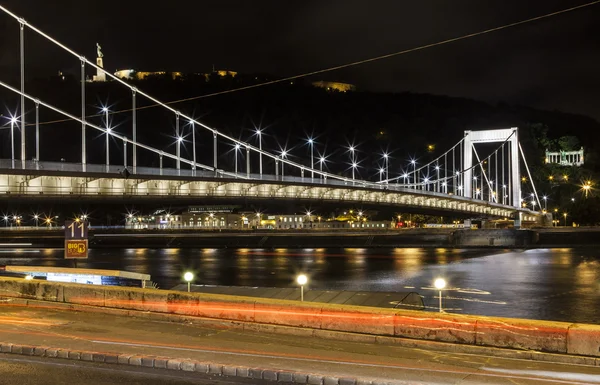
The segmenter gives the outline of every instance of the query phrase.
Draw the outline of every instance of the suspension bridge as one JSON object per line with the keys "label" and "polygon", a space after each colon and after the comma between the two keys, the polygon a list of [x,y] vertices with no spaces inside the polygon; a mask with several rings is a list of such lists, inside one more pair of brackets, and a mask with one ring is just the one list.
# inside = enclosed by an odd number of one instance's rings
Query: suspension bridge
{"label": "suspension bridge", "polygon": [[[284,150],[277,154],[263,149],[261,131],[257,131],[258,145],[238,139],[205,124],[110,73],[1,5],[0,11],[12,18],[19,31],[20,85],[12,85],[0,78],[0,86],[19,97],[18,112],[1,123],[6,129],[1,141],[10,141],[10,154],[2,154],[0,161],[0,197],[7,199],[41,200],[53,198],[90,199],[211,199],[247,199],[324,201],[392,206],[417,209],[427,212],[443,212],[495,218],[505,217],[532,221],[541,220],[543,212],[518,136],[518,128],[475,131],[465,131],[463,138],[441,155],[423,165],[412,159],[403,173],[390,176],[390,155],[382,154],[383,166],[369,174],[377,176],[373,180],[357,177],[358,163],[355,146],[348,147],[351,175],[344,175],[323,169],[324,157],[314,157],[314,142],[309,140],[310,158],[291,160],[288,152]],[[25,88],[25,31],[35,34],[74,58],[80,67],[81,112],[77,114],[58,108],[52,101],[40,99]],[[90,69],[105,76],[109,80],[128,90],[131,97],[130,121],[117,132],[109,123],[107,108],[104,126],[93,123],[86,111],[86,78]],[[40,113],[45,110],[61,115],[64,119],[80,124],[80,163],[56,162],[40,158]],[[138,106],[141,98],[153,103],[172,116],[175,128],[175,149],[153,147],[138,140]],[[89,163],[90,132],[106,136],[106,162],[102,164]],[[198,161],[196,135],[212,135],[212,165]],[[123,143],[122,164],[110,163],[109,145],[115,141]],[[219,147],[226,142],[234,149],[229,155],[236,158],[225,165],[219,164]],[[525,171],[531,192],[531,196],[524,196],[521,170]],[[143,163],[142,159],[158,159],[158,168]],[[191,157],[182,155],[182,147],[191,146]],[[487,144],[488,152],[480,154],[477,146]],[[258,169],[251,169],[251,159],[257,159]],[[175,167],[163,167],[164,160]],[[237,164],[241,152],[243,164]],[[27,153],[28,148],[35,148],[34,153]],[[27,145],[32,138],[36,145]],[[191,142],[183,139],[191,135]],[[489,152],[490,142],[495,147]]]}

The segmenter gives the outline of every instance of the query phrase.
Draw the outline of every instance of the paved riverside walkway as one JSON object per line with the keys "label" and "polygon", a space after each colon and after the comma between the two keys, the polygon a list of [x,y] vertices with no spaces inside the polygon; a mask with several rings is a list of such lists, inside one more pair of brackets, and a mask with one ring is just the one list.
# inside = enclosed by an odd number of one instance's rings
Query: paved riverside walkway
{"label": "paved riverside walkway", "polygon": [[[333,384],[337,385],[386,384],[600,384],[600,360],[591,358],[584,360],[576,357],[416,341],[406,343],[384,338],[375,343],[373,337],[367,338],[345,333],[338,333],[337,339],[330,339],[332,332],[323,332],[322,338],[314,336],[317,332],[307,329],[265,327],[261,330],[249,330],[238,323],[169,316],[139,312],[136,317],[117,315],[127,311],[116,311],[112,314],[87,311],[92,308],[62,306],[33,301],[4,299],[0,301],[0,343],[2,352],[44,356],[162,368],[278,380],[284,383]],[[537,360],[529,360],[534,354]]]}
{"label": "paved riverside walkway", "polygon": [[[424,310],[424,305],[422,297],[416,292],[380,292],[337,290],[304,290],[304,301],[309,302],[361,306],[415,310]],[[300,288],[280,288],[258,287],[230,286],[200,285],[191,285],[190,290],[197,293],[216,294],[253,297],[299,301],[301,297]],[[187,284],[180,284],[170,289],[178,291],[187,291],[188,287]]]}

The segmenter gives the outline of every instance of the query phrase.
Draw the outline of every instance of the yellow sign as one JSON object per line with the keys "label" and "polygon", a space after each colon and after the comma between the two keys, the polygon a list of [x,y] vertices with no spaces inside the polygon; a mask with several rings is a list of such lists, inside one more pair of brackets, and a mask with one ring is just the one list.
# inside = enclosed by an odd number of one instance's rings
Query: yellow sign
{"label": "yellow sign", "polygon": [[82,240],[65,240],[65,249],[64,247],[65,252],[64,259],[86,259],[88,256],[88,242],[87,238]]}

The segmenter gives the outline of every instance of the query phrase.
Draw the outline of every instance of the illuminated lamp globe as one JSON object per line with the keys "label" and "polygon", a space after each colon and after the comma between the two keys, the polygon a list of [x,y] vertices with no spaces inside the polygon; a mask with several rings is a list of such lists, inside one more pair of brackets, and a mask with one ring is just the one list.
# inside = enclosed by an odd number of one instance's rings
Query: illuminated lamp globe
{"label": "illuminated lamp globe", "polygon": [[188,282],[191,282],[194,278],[194,274],[191,272],[186,272],[184,275],[184,280]]}
{"label": "illuminated lamp globe", "polygon": [[440,278],[439,278],[434,281],[434,286],[439,290],[444,289],[446,285],[446,281],[444,279]]}
{"label": "illuminated lamp globe", "polygon": [[300,285],[304,285],[306,284],[308,280],[306,275],[302,274],[297,277],[297,283]]}

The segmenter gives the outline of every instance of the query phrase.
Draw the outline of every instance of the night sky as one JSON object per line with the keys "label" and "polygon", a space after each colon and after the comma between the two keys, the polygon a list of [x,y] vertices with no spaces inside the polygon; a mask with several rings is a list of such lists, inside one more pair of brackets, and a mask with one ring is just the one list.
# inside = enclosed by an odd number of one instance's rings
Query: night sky
{"label": "night sky", "polygon": [[[127,68],[191,72],[209,72],[213,67],[243,72],[261,72],[281,76],[289,76],[402,50],[517,21],[585,3],[587,0],[443,0],[399,1],[247,0],[207,1],[173,0],[166,2],[104,0],[100,1],[64,0],[1,0],[3,5],[90,59],[95,56],[95,42],[103,46],[105,68],[112,70]],[[431,49],[316,76],[313,80],[333,80],[354,83],[362,90],[383,91],[410,91],[472,98],[493,102],[499,101],[589,115],[600,120],[598,91],[600,87],[600,3],[593,6],[514,28]],[[27,67],[32,75],[54,75],[59,70],[76,72],[78,62],[29,32],[27,36]],[[18,72],[18,23],[0,14],[0,71]]]}

